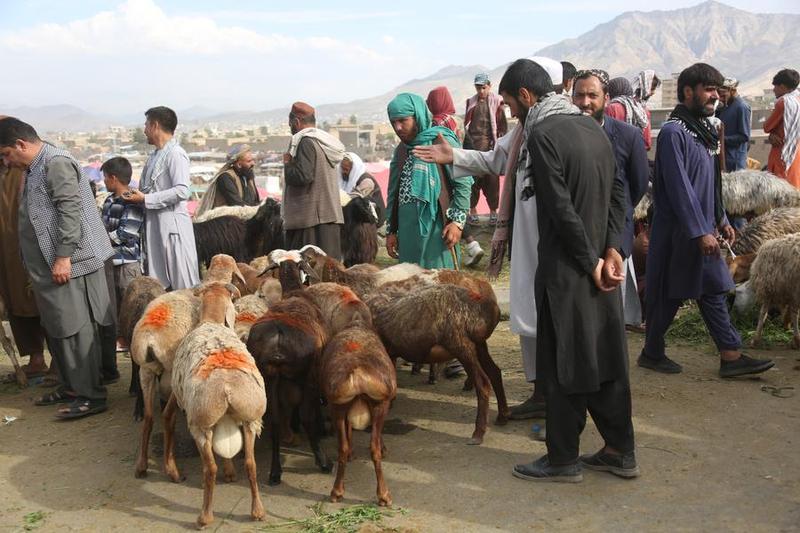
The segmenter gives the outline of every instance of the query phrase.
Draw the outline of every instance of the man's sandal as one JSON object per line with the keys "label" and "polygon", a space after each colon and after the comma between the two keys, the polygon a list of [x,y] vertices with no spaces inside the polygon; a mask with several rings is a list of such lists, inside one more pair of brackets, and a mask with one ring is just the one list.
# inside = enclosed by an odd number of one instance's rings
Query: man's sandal
{"label": "man's sandal", "polygon": [[62,391],[57,390],[41,396],[34,401],[34,405],[39,406],[45,406],[63,403],[71,402],[75,400],[75,396],[66,393]]}
{"label": "man's sandal", "polygon": [[107,403],[104,401],[96,402],[86,399],[77,399],[69,404],[59,409],[56,414],[56,418],[64,420],[71,419],[75,419],[100,413],[107,410]]}

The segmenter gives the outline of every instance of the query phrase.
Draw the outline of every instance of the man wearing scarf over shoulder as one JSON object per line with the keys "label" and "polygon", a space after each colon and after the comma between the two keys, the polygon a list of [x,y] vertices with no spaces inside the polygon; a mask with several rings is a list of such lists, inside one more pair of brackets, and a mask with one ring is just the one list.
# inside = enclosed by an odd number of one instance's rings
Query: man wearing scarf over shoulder
{"label": "man wearing scarf over shoulder", "polygon": [[716,131],[706,118],[713,115],[723,77],[713,66],[698,62],[680,73],[677,85],[679,103],[658,135],[653,186],[654,211],[647,262],[646,287],[646,342],[638,361],[639,366],[664,373],[680,373],[683,367],[666,356],[664,337],[680,305],[687,299],[695,299],[720,355],[720,377],[730,377],[763,372],[773,366],[772,361],[754,359],[740,352],[741,338],[731,323],[724,295],[735,286],[720,253],[719,235],[731,244],[736,236],[726,217],[722,203],[719,157],[720,146]]}

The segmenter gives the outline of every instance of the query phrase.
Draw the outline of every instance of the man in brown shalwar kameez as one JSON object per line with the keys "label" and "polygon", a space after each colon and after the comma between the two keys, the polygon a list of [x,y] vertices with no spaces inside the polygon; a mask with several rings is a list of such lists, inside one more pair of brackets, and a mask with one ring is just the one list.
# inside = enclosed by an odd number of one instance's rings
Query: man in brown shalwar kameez
{"label": "man in brown shalwar kameez", "polygon": [[28,377],[34,377],[46,373],[48,369],[44,356],[44,334],[28,274],[22,262],[17,231],[17,223],[20,193],[24,178],[22,169],[6,167],[0,160],[0,296],[5,304],[17,349],[22,356],[30,356],[30,362],[22,367]]}

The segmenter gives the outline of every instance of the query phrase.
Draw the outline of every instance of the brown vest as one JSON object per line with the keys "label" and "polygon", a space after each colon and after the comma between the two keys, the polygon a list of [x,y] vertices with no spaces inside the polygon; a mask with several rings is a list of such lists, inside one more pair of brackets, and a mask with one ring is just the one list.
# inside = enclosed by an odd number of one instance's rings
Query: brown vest
{"label": "brown vest", "polygon": [[338,177],[335,166],[330,165],[324,152],[315,139],[306,137],[299,142],[304,143],[312,143],[316,153],[313,181],[309,185],[295,186],[286,183],[283,199],[284,230],[290,230],[308,228],[322,224],[332,223],[343,224],[344,220],[339,195]]}

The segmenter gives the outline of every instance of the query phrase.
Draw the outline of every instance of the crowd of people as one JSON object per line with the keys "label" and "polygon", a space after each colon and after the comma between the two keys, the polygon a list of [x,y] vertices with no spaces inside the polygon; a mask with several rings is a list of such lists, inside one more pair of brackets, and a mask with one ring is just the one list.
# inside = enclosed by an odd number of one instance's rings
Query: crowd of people
{"label": "crowd of people", "polygon": [[[336,259],[342,257],[342,198],[362,197],[371,201],[379,224],[384,221],[388,256],[428,268],[451,268],[479,263],[484,253],[473,234],[480,195],[485,195],[493,234],[487,273],[495,278],[510,256],[510,328],[519,336],[523,370],[533,389],[529,398],[512,409],[513,419],[546,418],[547,455],[513,469],[514,476],[534,480],[581,481],[583,468],[607,471],[625,478],[637,476],[625,326],[644,327],[645,343],[636,363],[641,367],[663,373],[681,373],[681,366],[666,356],[664,336],[684,300],[695,300],[720,355],[720,377],[759,374],[774,365],[741,352],[741,338],[731,322],[724,296],[734,285],[719,251],[722,240],[731,244],[737,236],[721,200],[721,173],[747,167],[751,109],[737,93],[738,81],[701,62],[683,69],[677,80],[678,103],[656,137],[654,164],[647,162],[652,143],[649,100],[661,83],[653,70],[644,70],[632,80],[542,57],[515,60],[504,73],[495,93],[487,73],[477,73],[461,120],[447,87],[435,87],[427,97],[404,92],[388,102],[387,115],[399,142],[392,158],[386,202],[379,184],[356,153],[348,152],[339,140],[316,126],[315,108],[304,102],[293,103],[288,117],[292,138],[284,158],[283,221],[287,248],[314,244]],[[49,372],[44,357],[45,343],[52,357],[48,382],[58,387],[36,399],[36,405],[59,405],[56,417],[71,420],[106,410],[106,385],[117,380],[115,323],[125,287],[140,274],[156,278],[167,291],[194,287],[201,281],[189,210],[189,158],[174,136],[179,119],[171,108],[155,107],[145,111],[145,136],[154,149],[144,167],[138,189],[131,188],[132,165],[122,156],[106,160],[101,169],[109,195],[99,211],[83,169],[70,153],[42,140],[32,126],[14,117],[0,117],[0,288],[20,354],[31,356],[26,370],[31,376]],[[772,79],[778,104],[764,126],[772,146],[767,169],[799,188],[800,74],[785,68]],[[198,208],[200,213],[225,205],[259,205],[251,147],[234,146]],[[653,192],[644,306],[640,302],[632,253],[635,235],[633,209],[651,185]],[[594,455],[579,456],[579,439],[589,411],[606,445]]]}

